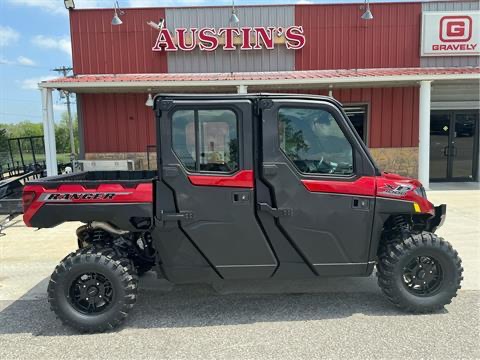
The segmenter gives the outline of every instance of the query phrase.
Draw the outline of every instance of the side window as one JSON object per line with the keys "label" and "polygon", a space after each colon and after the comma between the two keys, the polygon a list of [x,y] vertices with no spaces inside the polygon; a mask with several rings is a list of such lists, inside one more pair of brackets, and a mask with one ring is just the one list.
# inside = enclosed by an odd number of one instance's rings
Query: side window
{"label": "side window", "polygon": [[188,170],[195,171],[197,166],[196,159],[195,132],[195,115],[193,110],[179,110],[174,113],[172,117],[172,141],[173,149],[180,161]]}
{"label": "side window", "polygon": [[239,169],[238,134],[238,120],[234,111],[224,109],[210,110],[179,110],[174,113],[172,117],[172,138],[173,150],[186,169],[193,171],[223,172],[228,173],[233,172]]}
{"label": "side window", "polygon": [[278,121],[280,140],[280,147],[286,155],[294,164],[300,172],[311,174],[332,174],[349,175],[353,174],[353,152],[352,147],[345,135],[330,112],[320,109],[284,107],[279,109],[278,116]]}

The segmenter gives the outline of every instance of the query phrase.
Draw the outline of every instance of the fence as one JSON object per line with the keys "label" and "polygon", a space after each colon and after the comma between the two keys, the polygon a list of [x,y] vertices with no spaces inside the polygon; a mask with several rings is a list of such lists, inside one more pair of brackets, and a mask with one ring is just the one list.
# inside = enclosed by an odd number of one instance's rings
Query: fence
{"label": "fence", "polygon": [[0,153],[0,180],[9,177],[20,175],[32,171],[38,171],[45,168],[45,156],[43,136],[33,136],[29,137],[21,137],[8,139],[8,152],[3,149]]}

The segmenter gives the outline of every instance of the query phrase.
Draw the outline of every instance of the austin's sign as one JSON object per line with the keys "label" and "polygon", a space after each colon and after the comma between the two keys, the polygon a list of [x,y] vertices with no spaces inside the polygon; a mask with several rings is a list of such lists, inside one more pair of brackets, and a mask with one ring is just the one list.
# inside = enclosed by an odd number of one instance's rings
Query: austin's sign
{"label": "austin's sign", "polygon": [[431,56],[462,55],[471,56],[480,54],[480,11],[470,11],[468,12],[423,12],[422,41],[422,56]]}
{"label": "austin's sign", "polygon": [[305,45],[305,37],[302,26],[276,27],[249,27],[235,28],[231,27],[213,28],[178,28],[172,33],[166,28],[160,29],[153,51],[191,51],[197,48],[203,51],[214,51],[220,47],[222,50],[247,50],[274,49],[276,45],[282,45],[289,49],[295,50],[300,49]]}

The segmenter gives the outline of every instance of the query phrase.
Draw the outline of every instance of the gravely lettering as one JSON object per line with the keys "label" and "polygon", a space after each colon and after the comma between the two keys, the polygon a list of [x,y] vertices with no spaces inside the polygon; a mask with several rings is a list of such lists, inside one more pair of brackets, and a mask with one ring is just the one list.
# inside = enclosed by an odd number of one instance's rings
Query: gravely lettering
{"label": "gravely lettering", "polygon": [[454,50],[459,51],[457,50],[464,51],[474,51],[476,48],[478,44],[474,43],[475,44],[433,44],[432,46],[432,50],[435,51],[452,51]]}

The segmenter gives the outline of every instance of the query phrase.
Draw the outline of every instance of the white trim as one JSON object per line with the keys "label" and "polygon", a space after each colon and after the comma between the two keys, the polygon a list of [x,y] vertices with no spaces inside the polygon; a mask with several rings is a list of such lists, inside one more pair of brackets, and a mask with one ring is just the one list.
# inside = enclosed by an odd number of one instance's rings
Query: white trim
{"label": "white trim", "polygon": [[121,81],[77,82],[45,82],[39,83],[39,88],[47,88],[77,90],[88,89],[121,89],[176,88],[207,87],[240,86],[280,86],[305,85],[354,84],[357,86],[362,85],[388,83],[412,83],[422,81],[480,80],[480,74],[428,74],[426,75],[405,75],[383,76],[325,78],[291,79],[265,79],[243,80],[234,79],[230,80],[180,80],[176,81],[173,77],[170,81]]}
{"label": "white trim", "polygon": [[430,106],[431,100],[431,81],[420,81],[419,106],[419,150],[418,173],[418,178],[426,190],[429,190],[430,154],[430,118],[431,110]]}
{"label": "white trim", "polygon": [[46,164],[47,176],[53,176],[58,174],[56,152],[55,132],[54,123],[53,102],[52,89],[43,88],[41,89],[42,101],[43,129],[44,133],[45,154],[46,160]]}

